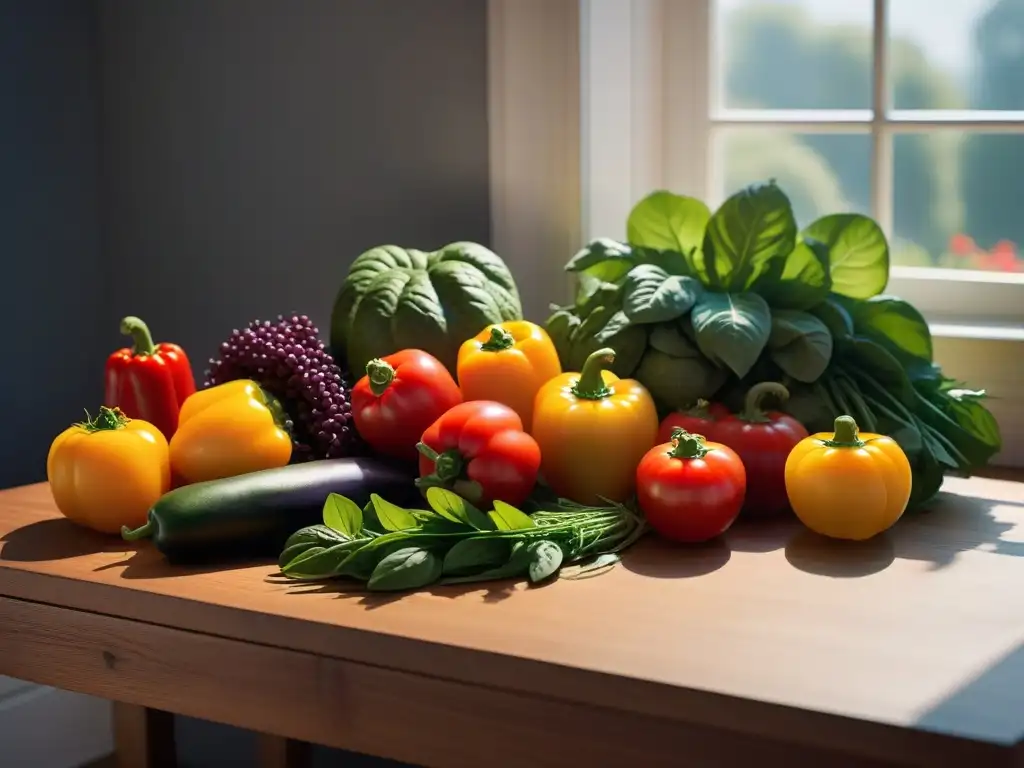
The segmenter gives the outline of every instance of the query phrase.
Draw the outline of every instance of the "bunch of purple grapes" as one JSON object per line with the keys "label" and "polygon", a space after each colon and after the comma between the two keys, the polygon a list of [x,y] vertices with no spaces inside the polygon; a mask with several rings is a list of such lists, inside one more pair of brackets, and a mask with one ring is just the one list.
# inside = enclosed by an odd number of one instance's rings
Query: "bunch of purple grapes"
{"label": "bunch of purple grapes", "polygon": [[338,366],[320,339],[317,327],[303,314],[279,317],[276,322],[255,320],[242,330],[235,329],[228,340],[221,344],[218,358],[211,359],[204,386],[210,387],[233,380],[251,379],[280,401],[287,415],[286,427],[293,437],[293,461],[341,457],[358,453],[359,439],[352,422],[349,387]]}

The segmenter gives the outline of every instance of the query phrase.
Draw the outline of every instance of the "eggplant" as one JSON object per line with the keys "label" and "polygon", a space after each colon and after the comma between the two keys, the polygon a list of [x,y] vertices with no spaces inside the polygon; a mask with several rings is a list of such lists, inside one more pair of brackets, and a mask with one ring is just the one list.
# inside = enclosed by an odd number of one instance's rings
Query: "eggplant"
{"label": "eggplant", "polygon": [[422,497],[415,485],[415,469],[407,465],[365,457],[311,461],[183,486],[166,493],[149,509],[147,522],[135,530],[122,528],[122,537],[130,542],[150,538],[158,550],[172,563],[207,563],[246,558],[277,557],[289,536],[301,528],[321,523],[324,503],[330,492],[339,493],[364,506],[373,492],[400,506],[417,506]]}

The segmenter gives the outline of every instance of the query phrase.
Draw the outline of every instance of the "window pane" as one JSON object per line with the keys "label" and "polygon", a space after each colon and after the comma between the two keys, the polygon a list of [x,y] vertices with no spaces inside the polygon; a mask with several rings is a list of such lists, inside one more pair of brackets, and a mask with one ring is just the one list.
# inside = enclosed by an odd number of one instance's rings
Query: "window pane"
{"label": "window pane", "polygon": [[889,16],[890,43],[889,48],[891,101],[896,110],[929,109],[1006,110],[1024,110],[1024,81],[1020,76],[1024,63],[1024,3],[1016,0],[919,0],[891,0]]}
{"label": "window pane", "polygon": [[942,132],[899,135],[894,138],[894,225],[893,262],[905,266],[927,266],[1024,272],[1024,258],[1019,251],[1024,237],[1024,135]]}
{"label": "window pane", "polygon": [[742,128],[718,130],[713,146],[716,159],[718,195],[709,203],[716,204],[725,196],[749,184],[775,179],[791,200],[798,223],[802,227],[824,214],[850,211],[868,213],[870,206],[870,163],[871,141],[867,134],[801,134],[763,129]]}
{"label": "window pane", "polygon": [[716,0],[715,6],[717,48],[719,60],[716,64],[720,92],[718,102],[728,109],[871,109],[872,3],[868,0]]}

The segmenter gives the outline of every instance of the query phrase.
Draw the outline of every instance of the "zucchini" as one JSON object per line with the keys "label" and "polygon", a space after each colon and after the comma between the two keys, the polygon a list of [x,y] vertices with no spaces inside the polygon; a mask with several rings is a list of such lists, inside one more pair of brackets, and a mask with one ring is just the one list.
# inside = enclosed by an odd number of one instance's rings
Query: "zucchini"
{"label": "zucchini", "polygon": [[187,485],[173,490],[161,497],[149,510],[147,523],[136,529],[122,528],[122,537],[129,541],[151,538],[158,550],[171,562],[205,563],[244,558],[277,557],[289,536],[301,528],[322,522],[322,509],[328,495],[334,491],[364,506],[372,493],[376,493],[401,506],[416,506],[422,499],[414,483],[415,473],[409,466],[364,457],[313,461]]}

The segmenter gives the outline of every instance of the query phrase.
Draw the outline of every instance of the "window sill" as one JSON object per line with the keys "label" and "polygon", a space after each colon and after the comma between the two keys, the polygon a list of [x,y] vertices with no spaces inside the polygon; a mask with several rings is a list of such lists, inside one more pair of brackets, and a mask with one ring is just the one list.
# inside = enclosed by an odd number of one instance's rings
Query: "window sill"
{"label": "window sill", "polygon": [[975,318],[933,317],[928,318],[929,327],[933,337],[951,339],[972,339],[977,340],[1020,343],[1024,341],[1024,327],[1018,324]]}

